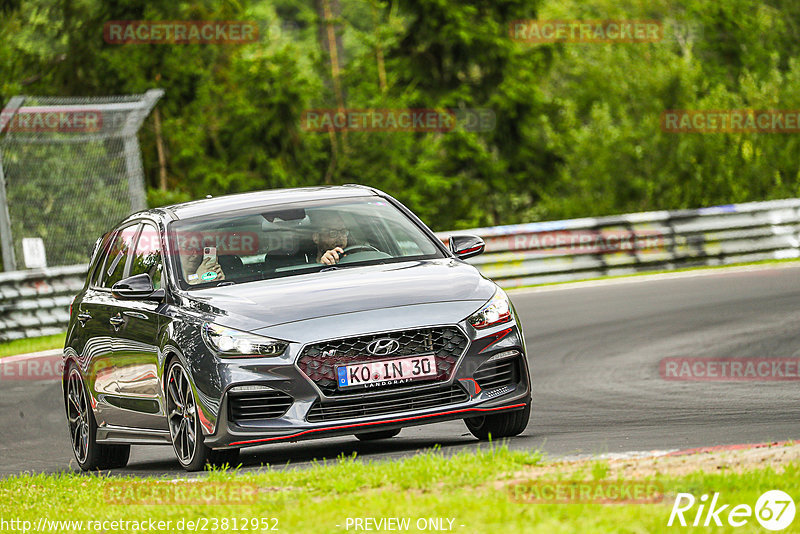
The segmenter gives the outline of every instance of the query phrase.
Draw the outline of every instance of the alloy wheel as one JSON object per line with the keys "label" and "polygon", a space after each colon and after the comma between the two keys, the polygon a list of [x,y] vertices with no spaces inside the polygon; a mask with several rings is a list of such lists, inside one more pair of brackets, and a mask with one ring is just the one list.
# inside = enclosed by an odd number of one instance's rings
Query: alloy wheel
{"label": "alloy wheel", "polygon": [[187,374],[180,364],[176,362],[170,369],[167,385],[167,406],[170,431],[176,454],[181,463],[188,464],[192,461],[197,444],[196,407],[192,390]]}
{"label": "alloy wheel", "polygon": [[89,419],[89,407],[85,391],[79,371],[73,367],[69,375],[67,393],[67,406],[69,427],[72,445],[75,456],[79,463],[84,463],[87,459],[89,451],[89,434],[90,430]]}

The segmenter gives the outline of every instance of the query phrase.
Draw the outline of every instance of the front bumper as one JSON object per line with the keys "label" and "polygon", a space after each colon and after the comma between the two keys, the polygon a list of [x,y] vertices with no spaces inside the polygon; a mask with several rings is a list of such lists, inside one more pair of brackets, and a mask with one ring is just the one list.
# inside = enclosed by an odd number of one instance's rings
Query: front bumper
{"label": "front bumper", "polygon": [[261,429],[255,432],[232,423],[221,428],[221,432],[212,437],[206,437],[206,445],[213,448],[236,448],[282,442],[288,442],[356,434],[356,433],[401,428],[491,414],[506,411],[522,410],[530,401],[530,395],[490,403],[457,405],[433,410],[412,412],[399,412],[393,415],[366,421],[342,422],[338,424],[314,425],[299,425],[288,432],[284,429]]}
{"label": "front bumper", "polygon": [[[233,360],[224,362],[219,376],[225,378],[221,396],[214,406],[213,428],[208,417],[204,423],[206,444],[214,449],[236,448],[263,444],[330,437],[419,425],[523,409],[531,400],[530,376],[522,335],[516,321],[483,331],[476,331],[466,324],[457,324],[458,328],[467,335],[469,343],[447,379],[442,381],[417,383],[411,386],[363,391],[353,394],[327,395],[297,367],[296,361],[303,347],[298,347],[280,363],[268,363],[258,360]],[[258,386],[291,395],[291,403],[285,413],[278,417],[242,420],[234,417],[231,408],[232,388]],[[389,395],[395,399],[390,408],[371,415],[349,416],[345,410],[341,416],[312,417],[311,413],[319,413],[319,406],[336,406],[356,397],[368,407],[371,396]],[[505,360],[515,359],[517,370],[512,383],[503,384],[476,377],[499,357]],[[425,388],[459,393],[451,401],[434,406],[417,406],[413,401]],[[493,386],[483,389],[478,382]]]}

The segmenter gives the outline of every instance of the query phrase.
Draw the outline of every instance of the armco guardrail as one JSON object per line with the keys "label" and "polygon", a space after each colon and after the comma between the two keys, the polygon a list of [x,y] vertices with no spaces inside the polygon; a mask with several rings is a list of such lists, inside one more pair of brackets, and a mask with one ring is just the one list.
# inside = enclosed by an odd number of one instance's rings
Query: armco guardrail
{"label": "armco guardrail", "polygon": [[[599,218],[588,218],[474,229],[437,234],[445,241],[451,234],[466,233],[480,235],[486,242],[486,252],[468,261],[505,288],[545,283],[703,265],[721,265],[751,261],[800,257],[800,198],[690,210],[649,212]],[[66,327],[70,302],[85,280],[86,265],[41,270],[0,273],[0,341],[62,332]]]}
{"label": "armco guardrail", "polygon": [[446,242],[449,235],[467,233],[479,235],[486,241],[486,252],[468,261],[503,287],[510,288],[530,285],[704,265],[721,265],[762,260],[800,257],[800,198],[689,210],[648,212],[598,218],[589,218],[484,228],[436,234]]}
{"label": "armco guardrail", "polygon": [[0,340],[6,341],[23,338],[55,334],[65,331],[69,318],[69,306],[74,296],[83,286],[86,276],[87,265],[78,265],[37,270],[0,273]]}

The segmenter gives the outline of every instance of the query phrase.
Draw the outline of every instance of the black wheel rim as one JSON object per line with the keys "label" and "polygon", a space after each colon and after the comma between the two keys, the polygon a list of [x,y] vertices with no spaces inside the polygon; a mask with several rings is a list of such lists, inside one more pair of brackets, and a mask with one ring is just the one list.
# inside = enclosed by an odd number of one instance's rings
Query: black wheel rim
{"label": "black wheel rim", "polygon": [[171,437],[177,457],[183,464],[189,464],[193,458],[196,446],[196,407],[189,380],[183,367],[179,364],[174,364],[170,370],[167,383],[167,407]]}
{"label": "black wheel rim", "polygon": [[73,369],[70,373],[68,380],[67,397],[67,414],[70,430],[73,451],[78,462],[82,464],[86,462],[88,455],[90,426],[89,428],[89,409],[85,391],[80,374],[77,369]]}

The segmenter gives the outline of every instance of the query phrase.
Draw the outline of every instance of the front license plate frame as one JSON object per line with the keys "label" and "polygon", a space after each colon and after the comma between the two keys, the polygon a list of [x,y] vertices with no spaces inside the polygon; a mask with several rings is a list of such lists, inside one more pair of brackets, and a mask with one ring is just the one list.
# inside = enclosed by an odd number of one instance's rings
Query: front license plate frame
{"label": "front license plate frame", "polygon": [[337,386],[339,390],[367,389],[378,386],[433,379],[438,373],[434,354],[423,354],[398,358],[353,363],[336,366]]}

